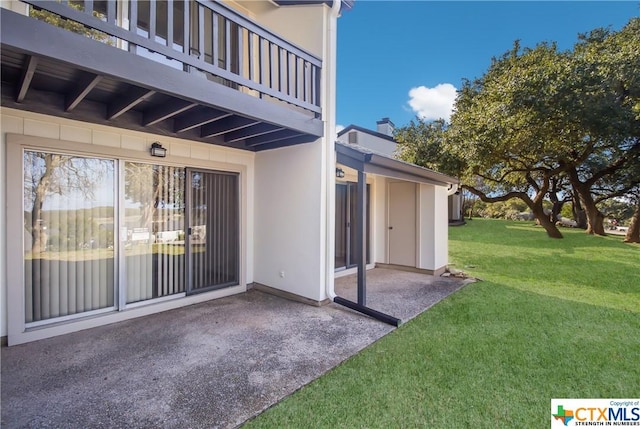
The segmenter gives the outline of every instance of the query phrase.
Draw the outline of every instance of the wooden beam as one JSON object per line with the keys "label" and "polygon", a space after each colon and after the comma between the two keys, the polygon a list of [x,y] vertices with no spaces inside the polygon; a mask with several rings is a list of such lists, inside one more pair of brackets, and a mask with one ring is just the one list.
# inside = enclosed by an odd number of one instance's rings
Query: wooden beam
{"label": "wooden beam", "polygon": [[23,101],[29,88],[35,72],[37,66],[38,60],[35,56],[28,56],[26,60],[22,75],[20,81],[18,92],[16,100],[19,104]]}
{"label": "wooden beam", "polygon": [[304,134],[294,130],[283,130],[261,136],[249,138],[245,141],[245,145],[251,147],[278,141],[280,140],[297,137]]}
{"label": "wooden beam", "polygon": [[315,136],[311,135],[303,135],[300,136],[284,139],[256,146],[249,148],[256,151],[260,151],[273,149],[296,145],[304,144],[313,142],[319,139]]}
{"label": "wooden beam", "polygon": [[152,125],[182,113],[198,105],[197,103],[184,100],[173,100],[173,101],[162,104],[153,108],[148,109],[143,112],[143,120],[142,124],[145,126]]}
{"label": "wooden beam", "polygon": [[175,119],[174,128],[174,132],[177,133],[184,132],[227,117],[232,115],[231,113],[211,108],[204,108],[197,111],[183,115]]}
{"label": "wooden beam", "polygon": [[102,76],[91,73],[84,73],[76,86],[65,98],[65,111],[69,112],[75,108],[90,92],[102,79]]}
{"label": "wooden beam", "polygon": [[265,123],[261,123],[228,133],[224,137],[225,142],[234,142],[246,139],[276,132],[284,129],[284,128]]}
{"label": "wooden beam", "polygon": [[202,138],[207,138],[217,136],[254,125],[260,122],[259,120],[240,116],[233,116],[202,126],[200,134]]}
{"label": "wooden beam", "polygon": [[157,92],[155,91],[144,88],[140,88],[133,90],[130,94],[124,95],[120,95],[117,100],[108,106],[107,113],[107,119],[110,120],[114,119],[131,109],[141,102],[149,98]]}

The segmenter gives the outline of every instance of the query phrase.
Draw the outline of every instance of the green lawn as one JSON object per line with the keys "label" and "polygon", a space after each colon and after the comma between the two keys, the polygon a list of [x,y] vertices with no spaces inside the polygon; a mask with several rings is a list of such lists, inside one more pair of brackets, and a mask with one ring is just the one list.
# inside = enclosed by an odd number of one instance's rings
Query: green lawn
{"label": "green lawn", "polygon": [[549,239],[543,230],[531,223],[473,219],[466,226],[450,228],[450,259],[454,267],[483,280],[468,286],[401,327],[248,423],[246,428],[466,428],[548,428],[550,424],[550,398],[640,398],[640,246],[623,243],[620,237],[591,237],[579,230],[563,229],[564,240]]}

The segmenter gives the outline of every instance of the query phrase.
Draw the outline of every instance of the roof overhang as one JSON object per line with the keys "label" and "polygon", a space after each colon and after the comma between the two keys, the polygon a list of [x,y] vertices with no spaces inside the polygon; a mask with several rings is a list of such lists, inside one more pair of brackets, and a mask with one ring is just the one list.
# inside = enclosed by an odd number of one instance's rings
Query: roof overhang
{"label": "roof overhang", "polygon": [[[324,3],[331,7],[336,0],[274,0],[275,3],[281,6],[300,5],[320,4]],[[352,9],[356,0],[342,0],[340,6],[342,11],[348,11]]]}
{"label": "roof overhang", "polygon": [[419,166],[378,154],[360,146],[335,142],[335,149],[338,163],[350,168],[370,174],[378,175],[406,181],[449,187],[451,185],[460,183],[459,179]]}

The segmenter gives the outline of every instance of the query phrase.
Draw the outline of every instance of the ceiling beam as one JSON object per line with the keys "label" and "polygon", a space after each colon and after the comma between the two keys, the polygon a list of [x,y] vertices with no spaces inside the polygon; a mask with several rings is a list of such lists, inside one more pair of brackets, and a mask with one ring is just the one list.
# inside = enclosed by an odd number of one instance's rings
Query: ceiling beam
{"label": "ceiling beam", "polygon": [[157,123],[170,118],[186,111],[198,105],[197,103],[183,100],[174,99],[173,101],[164,103],[156,107],[148,109],[143,112],[143,126],[153,125]]}
{"label": "ceiling beam", "polygon": [[269,143],[290,138],[297,137],[304,134],[294,130],[283,130],[264,135],[250,138],[246,139],[245,144],[246,146],[251,147]]}
{"label": "ceiling beam", "polygon": [[107,119],[112,120],[123,114],[134,107],[141,102],[153,96],[156,92],[145,88],[138,88],[133,90],[127,95],[118,95],[116,100],[108,106],[107,112]]}
{"label": "ceiling beam", "polygon": [[240,116],[232,116],[222,120],[202,126],[200,134],[202,138],[207,138],[217,136],[257,124],[260,122],[259,120]]}
{"label": "ceiling beam", "polygon": [[228,133],[224,137],[225,142],[234,142],[275,132],[283,130],[285,128],[265,123],[260,123],[255,125]]}
{"label": "ceiling beam", "polygon": [[16,97],[16,102],[21,103],[24,99],[29,88],[35,72],[37,66],[38,60],[35,56],[28,56],[25,62],[25,64],[18,88],[18,93]]}
{"label": "ceiling beam", "polygon": [[65,97],[65,111],[69,112],[73,110],[90,92],[102,79],[102,76],[91,73],[83,73],[83,74],[75,88]]}
{"label": "ceiling beam", "polygon": [[174,132],[177,133],[184,132],[227,117],[232,115],[231,113],[211,108],[203,108],[196,111],[183,115],[175,119],[174,126]]}
{"label": "ceiling beam", "polygon": [[306,135],[283,139],[252,147],[256,151],[260,151],[273,149],[296,145],[314,142],[319,138],[316,136],[310,135],[306,134]]}

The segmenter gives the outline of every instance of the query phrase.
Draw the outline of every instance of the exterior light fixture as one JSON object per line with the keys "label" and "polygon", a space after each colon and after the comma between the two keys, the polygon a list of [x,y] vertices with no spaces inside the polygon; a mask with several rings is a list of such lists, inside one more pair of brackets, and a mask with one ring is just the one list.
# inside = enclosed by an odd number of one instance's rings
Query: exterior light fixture
{"label": "exterior light fixture", "polygon": [[336,177],[339,178],[344,178],[345,176],[345,171],[340,168],[336,168]]}
{"label": "exterior light fixture", "polygon": [[167,151],[159,142],[153,142],[150,149],[150,154],[155,157],[166,157]]}

